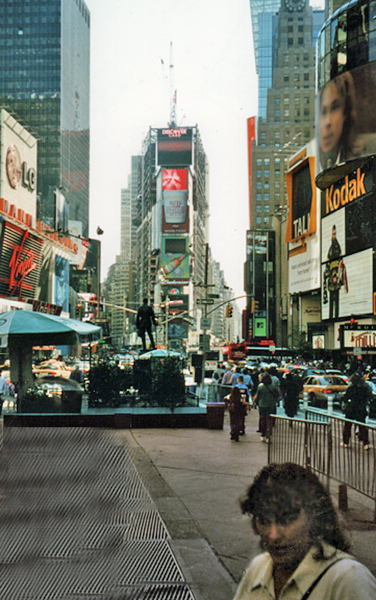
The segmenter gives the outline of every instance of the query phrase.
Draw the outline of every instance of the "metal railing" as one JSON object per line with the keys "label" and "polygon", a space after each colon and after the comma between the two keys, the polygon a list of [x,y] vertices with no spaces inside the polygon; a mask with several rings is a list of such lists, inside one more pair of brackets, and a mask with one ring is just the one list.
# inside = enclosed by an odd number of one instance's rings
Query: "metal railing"
{"label": "metal railing", "polygon": [[[273,417],[270,423],[270,432],[271,442],[268,448],[268,463],[293,462],[308,467],[326,480],[327,489],[331,479],[341,484],[340,508],[347,508],[347,486],[375,501],[374,523],[376,520],[376,426],[366,425],[368,433],[369,449],[365,451],[363,443],[356,434],[359,427],[364,427],[364,423],[360,423],[336,416],[326,414],[321,411],[305,410],[306,419],[291,419],[280,416]],[[340,445],[343,441],[343,430],[346,422],[352,424],[350,441],[347,447]]]}

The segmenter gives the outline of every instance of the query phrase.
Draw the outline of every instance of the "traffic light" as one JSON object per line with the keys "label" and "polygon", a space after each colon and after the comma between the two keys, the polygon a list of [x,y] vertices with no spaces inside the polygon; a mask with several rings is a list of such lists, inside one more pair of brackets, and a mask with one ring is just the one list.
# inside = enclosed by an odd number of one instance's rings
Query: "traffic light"
{"label": "traffic light", "polygon": [[259,311],[259,302],[255,300],[252,300],[251,307],[251,313],[254,314]]}
{"label": "traffic light", "polygon": [[226,307],[226,311],[225,315],[227,318],[232,317],[232,313],[233,309],[230,304],[227,304]]}
{"label": "traffic light", "polygon": [[81,304],[77,304],[76,309],[76,315],[77,317],[81,317]]}
{"label": "traffic light", "polygon": [[351,318],[350,325],[350,326],[352,330],[357,329],[357,325],[358,325],[357,321],[353,318]]}

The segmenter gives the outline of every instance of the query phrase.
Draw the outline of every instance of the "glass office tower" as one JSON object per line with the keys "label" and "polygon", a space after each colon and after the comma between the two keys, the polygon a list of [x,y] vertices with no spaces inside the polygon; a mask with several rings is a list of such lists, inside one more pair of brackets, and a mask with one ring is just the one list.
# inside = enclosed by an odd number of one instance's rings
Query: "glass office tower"
{"label": "glass office tower", "polygon": [[38,140],[38,171],[37,175],[38,205],[38,217],[54,227],[55,211],[54,191],[59,187],[69,203],[69,218],[83,222],[83,236],[88,236],[89,206],[89,112],[90,56],[90,13],[83,0],[0,0],[0,104],[13,111],[23,124],[33,131]]}

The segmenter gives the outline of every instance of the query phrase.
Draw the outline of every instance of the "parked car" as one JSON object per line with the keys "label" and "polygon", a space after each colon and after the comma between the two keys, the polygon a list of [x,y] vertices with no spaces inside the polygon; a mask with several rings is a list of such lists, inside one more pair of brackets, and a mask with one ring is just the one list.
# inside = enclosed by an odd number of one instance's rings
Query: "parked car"
{"label": "parked car", "polygon": [[303,382],[303,391],[299,394],[302,399],[304,391],[308,393],[308,404],[314,407],[327,409],[328,395],[333,395],[333,405],[341,406],[341,400],[348,386],[340,377],[325,374],[323,375],[312,375],[306,378]]}
{"label": "parked car", "polygon": [[33,367],[33,372],[37,378],[45,376],[65,377],[67,380],[70,376],[71,370],[67,367],[65,363],[61,361],[49,360],[41,363],[37,366]]}

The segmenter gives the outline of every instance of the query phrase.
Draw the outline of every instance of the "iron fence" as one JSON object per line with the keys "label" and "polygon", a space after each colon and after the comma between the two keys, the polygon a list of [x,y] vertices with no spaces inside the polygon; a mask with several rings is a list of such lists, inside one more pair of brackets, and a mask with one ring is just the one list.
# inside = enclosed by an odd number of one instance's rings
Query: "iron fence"
{"label": "iron fence", "polygon": [[[268,463],[293,462],[308,467],[326,480],[327,489],[331,479],[342,485],[340,503],[344,509],[347,504],[347,486],[375,501],[374,523],[376,520],[376,426],[367,425],[368,437],[367,450],[356,431],[365,424],[335,416],[329,415],[319,411],[307,410],[304,419],[291,419],[281,416],[273,417],[270,423],[270,443],[268,449]],[[346,448],[343,444],[343,431],[346,422],[352,424],[350,441]]]}

